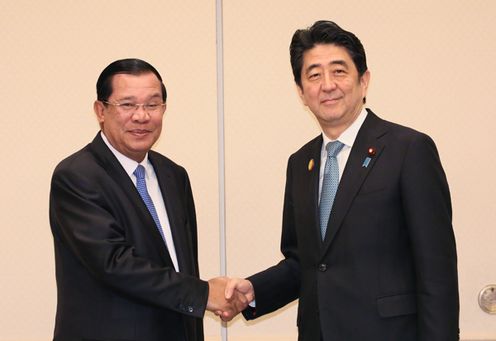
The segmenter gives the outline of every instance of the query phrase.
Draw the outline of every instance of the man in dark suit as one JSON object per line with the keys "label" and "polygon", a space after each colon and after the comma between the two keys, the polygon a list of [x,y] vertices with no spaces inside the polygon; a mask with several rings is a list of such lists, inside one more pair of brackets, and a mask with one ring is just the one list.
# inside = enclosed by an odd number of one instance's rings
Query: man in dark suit
{"label": "man in dark suit", "polygon": [[[242,313],[249,320],[276,310],[299,297],[297,324],[301,341],[415,341],[452,341],[458,339],[458,320],[459,310],[456,250],[451,220],[452,216],[449,189],[434,142],[425,134],[381,119],[364,106],[370,76],[363,47],[359,39],[332,22],[319,21],[309,28],[295,31],[290,48],[291,62],[300,97],[317,118],[323,133],[308,143],[290,157],[287,170],[281,248],[285,258],[278,264],[245,280],[233,278],[226,289],[226,297],[230,297],[236,290],[257,301]],[[328,152],[327,146],[337,146],[335,151]]]}
{"label": "man in dark suit", "polygon": [[206,309],[228,315],[247,306],[241,301],[227,302],[223,296],[226,279],[218,278],[207,281],[199,280],[196,215],[190,183],[185,169],[164,156],[150,149],[160,136],[166,104],[166,90],[160,75],[153,66],[139,59],[125,59],[112,62],[101,74],[97,83],[97,98],[94,108],[101,130],[90,144],[61,162],[54,171],[50,195],[50,221],[54,240],[58,297],[54,341],[89,340],[198,341],[203,340],[202,318]]}

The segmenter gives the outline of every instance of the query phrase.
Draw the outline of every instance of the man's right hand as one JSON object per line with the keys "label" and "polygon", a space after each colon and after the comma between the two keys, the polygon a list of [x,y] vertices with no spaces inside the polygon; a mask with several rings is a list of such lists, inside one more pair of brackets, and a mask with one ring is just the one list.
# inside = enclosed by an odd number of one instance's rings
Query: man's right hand
{"label": "man's right hand", "polygon": [[250,301],[246,299],[246,295],[240,292],[234,290],[227,298],[226,293],[226,286],[231,280],[226,277],[216,277],[218,278],[213,278],[208,281],[209,287],[209,292],[207,306],[207,310],[212,311],[224,321],[230,321],[241,311],[245,309]]}
{"label": "man's right hand", "polygon": [[230,278],[225,288],[225,299],[230,300],[233,296],[241,294],[243,295],[248,304],[255,300],[255,294],[253,286],[251,282],[245,279],[237,278]]}

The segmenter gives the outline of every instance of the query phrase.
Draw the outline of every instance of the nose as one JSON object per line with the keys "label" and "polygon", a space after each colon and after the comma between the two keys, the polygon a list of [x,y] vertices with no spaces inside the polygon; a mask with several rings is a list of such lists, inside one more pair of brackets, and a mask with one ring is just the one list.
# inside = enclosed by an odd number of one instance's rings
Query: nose
{"label": "nose", "polygon": [[325,91],[331,91],[335,89],[336,85],[336,84],[332,76],[328,74],[325,74],[322,81],[322,90]]}
{"label": "nose", "polygon": [[148,121],[150,119],[150,115],[149,114],[145,109],[143,105],[139,105],[136,109],[132,114],[131,118],[135,121],[140,122]]}

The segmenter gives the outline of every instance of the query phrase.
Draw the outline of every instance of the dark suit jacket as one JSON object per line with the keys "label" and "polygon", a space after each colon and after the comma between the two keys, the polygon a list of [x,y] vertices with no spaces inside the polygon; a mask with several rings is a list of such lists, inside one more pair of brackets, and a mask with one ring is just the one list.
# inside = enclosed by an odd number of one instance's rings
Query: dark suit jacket
{"label": "dark suit jacket", "polygon": [[[459,311],[456,250],[451,221],[451,206],[448,186],[434,142],[425,134],[382,120],[370,111],[356,138],[339,185],[324,242],[320,239],[318,200],[319,173],[322,137],[315,138],[290,157],[288,164],[284,207],[281,249],[286,258],[277,265],[249,278],[254,285],[256,297],[256,311],[245,310],[245,318],[254,318],[275,310],[299,297],[298,318],[299,340],[312,341],[414,341],[458,341],[458,315]],[[362,165],[367,156],[372,158],[367,168]],[[367,150],[371,147],[375,149],[375,155],[370,157]],[[309,162],[313,159],[316,164],[310,171]]]}
{"label": "dark suit jacket", "polygon": [[202,318],[205,310],[208,294],[208,284],[199,279],[197,244],[197,230],[194,204],[188,176],[184,169],[158,153],[149,151],[149,158],[155,169],[168,213],[178,260],[180,272],[175,271],[170,257],[152,218],[129,176],[98,134],[94,140],[84,148],[61,162],[55,169],[52,180],[50,198],[50,222],[54,239],[58,298],[54,340],[148,340],[194,341],[203,340]]}

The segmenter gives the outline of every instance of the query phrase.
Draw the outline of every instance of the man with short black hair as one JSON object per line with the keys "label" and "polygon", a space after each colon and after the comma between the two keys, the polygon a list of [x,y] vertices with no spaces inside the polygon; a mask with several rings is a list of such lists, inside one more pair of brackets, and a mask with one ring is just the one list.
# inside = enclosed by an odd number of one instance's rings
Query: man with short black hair
{"label": "man with short black hair", "polygon": [[291,63],[300,98],[315,116],[323,132],[289,157],[285,192],[281,249],[285,257],[280,263],[247,279],[232,279],[226,289],[226,298],[237,292],[243,292],[249,301],[256,299],[255,306],[242,312],[247,319],[253,319],[276,310],[294,300],[299,299],[297,323],[301,341],[442,341],[458,340],[459,305],[457,275],[457,261],[449,189],[434,141],[425,134],[381,119],[364,106],[370,77],[363,46],[356,36],[330,21],[318,21],[309,28],[295,31],[290,47]]}
{"label": "man with short black hair", "polygon": [[216,278],[207,282],[199,279],[197,228],[195,210],[189,179],[185,169],[164,156],[151,150],[161,133],[163,116],[166,109],[167,92],[159,73],[151,64],[138,59],[126,59],[113,62],[102,71],[97,83],[97,97],[94,108],[101,130],[90,144],[64,160],[56,167],[52,179],[50,197],[50,223],[54,239],[58,298],[54,340],[95,340],[200,341],[204,339],[202,320],[206,309],[231,315],[247,306],[243,296],[227,302],[224,297],[225,278]]}

